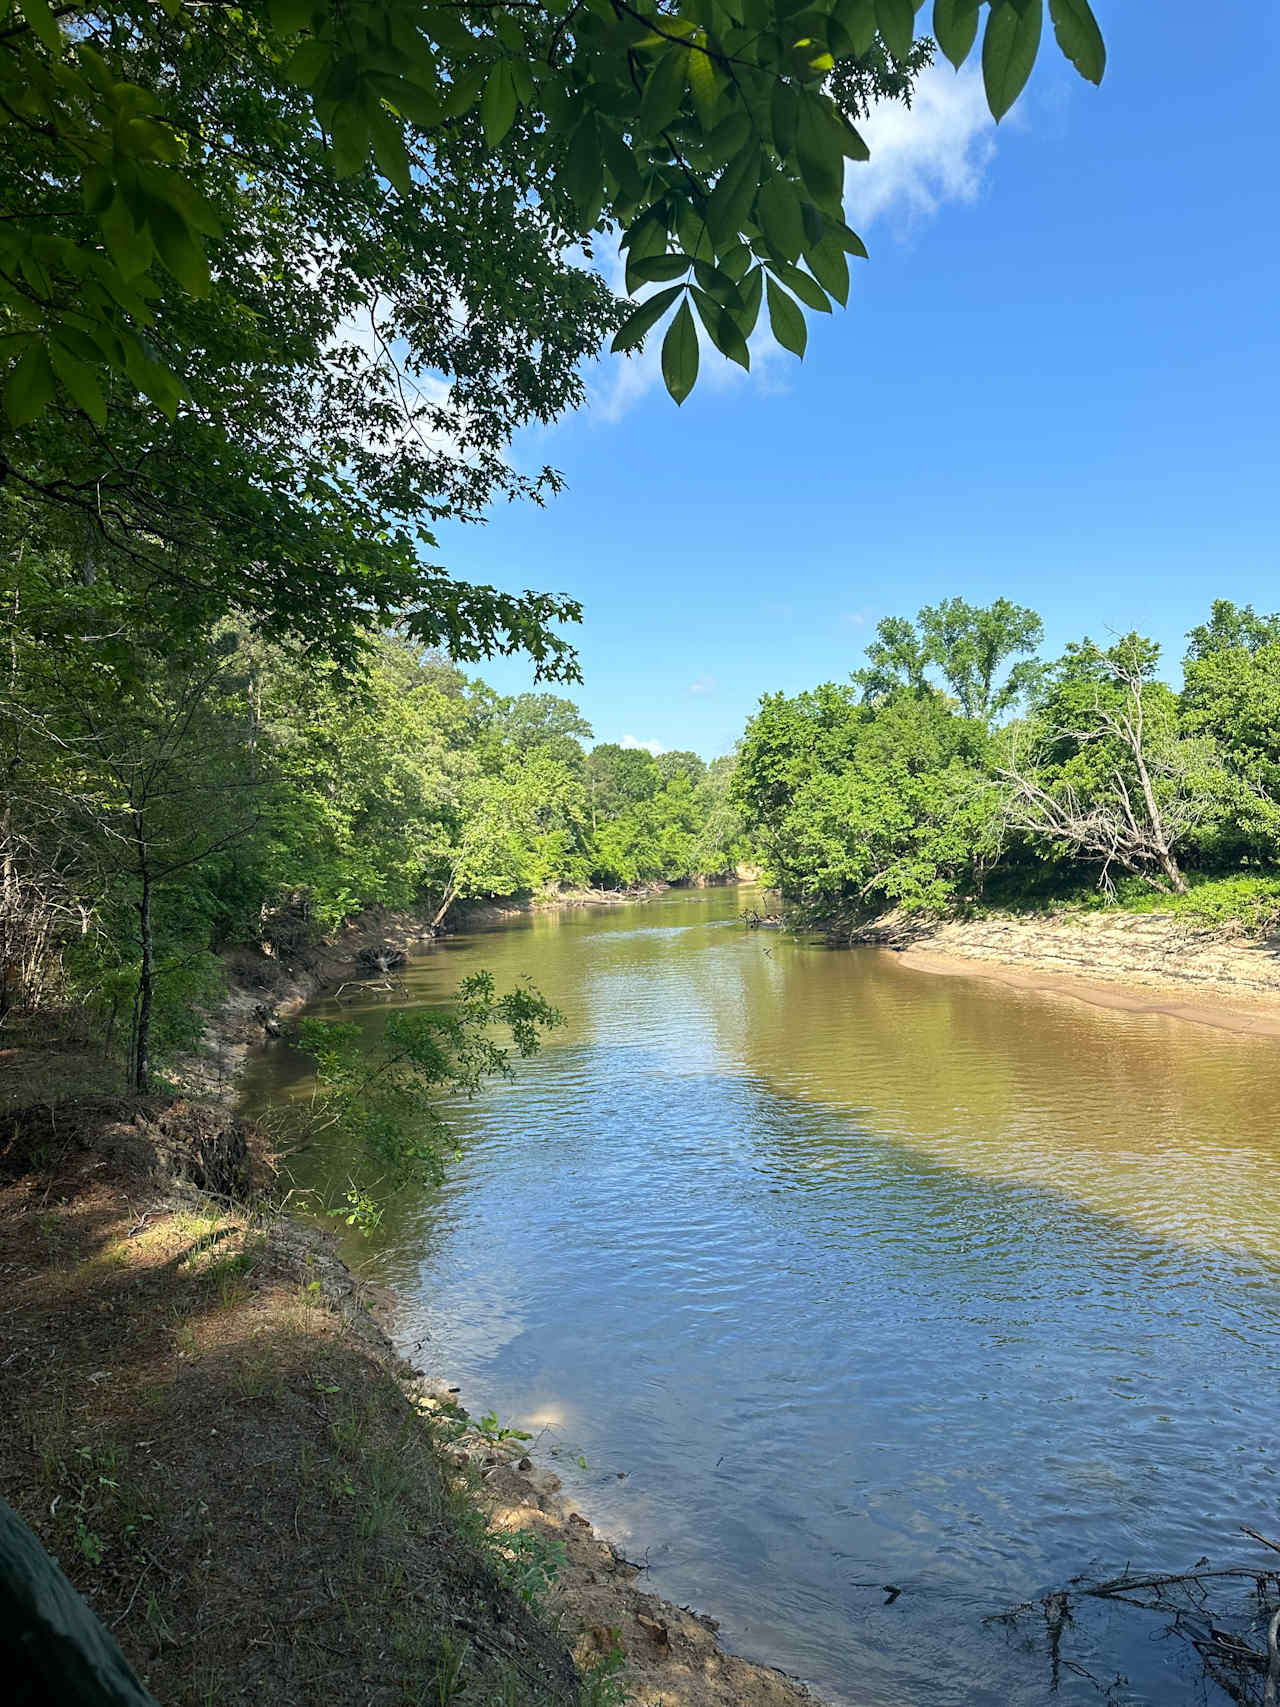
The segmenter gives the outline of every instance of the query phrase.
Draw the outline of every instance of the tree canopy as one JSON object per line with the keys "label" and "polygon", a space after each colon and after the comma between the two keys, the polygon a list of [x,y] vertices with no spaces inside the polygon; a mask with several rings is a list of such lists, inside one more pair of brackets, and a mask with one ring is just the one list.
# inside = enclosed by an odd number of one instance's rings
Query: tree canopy
{"label": "tree canopy", "polygon": [[1011,709],[1032,692],[1044,669],[1029,657],[1044,636],[1041,621],[1035,612],[1001,597],[986,607],[976,607],[957,597],[921,609],[915,622],[903,617],[886,617],[877,626],[876,637],[865,649],[866,665],[851,675],[868,702],[886,700],[905,690],[919,697],[938,690],[929,677],[929,669],[936,669],[966,716],[989,723]]}
{"label": "tree canopy", "polygon": [[505,697],[402,636],[382,635],[350,671],[296,643],[274,642],[231,620],[181,648],[163,627],[134,631],[105,662],[100,633],[63,633],[55,643],[33,638],[19,597],[0,612],[0,1017],[72,997],[92,1015],[107,1052],[127,1054],[132,1083],[145,1087],[155,1064],[196,1039],[200,1003],[218,989],[221,950],[238,942],[262,942],[280,959],[363,908],[418,908],[439,926],[458,903],[588,886],[616,887],[732,871],[742,852],[742,823],[725,800],[732,760],[707,773],[692,753],[664,772],[650,753],[606,745],[584,750],[591,729],[570,701],[549,693]]}
{"label": "tree canopy", "polygon": [[[747,727],[732,785],[748,837],[785,893],[822,916],[863,916],[889,905],[939,909],[989,898],[1114,897],[1124,885],[1151,895],[1181,897],[1207,876],[1255,883],[1275,915],[1280,843],[1280,622],[1220,599],[1190,637],[1181,692],[1159,678],[1160,649],[1151,639],[1130,633],[1101,646],[1085,637],[1050,664],[1031,655],[1042,633],[1037,613],[1001,599],[984,608],[951,598],[910,618],[886,618],[849,685],[828,683],[798,696],[766,695]],[[1228,904],[1247,905],[1243,889]]]}
{"label": "tree canopy", "polygon": [[[572,679],[577,665],[556,624],[579,615],[573,599],[458,584],[433,559],[432,522],[442,515],[474,516],[497,494],[537,496],[555,487],[555,472],[517,473],[502,452],[518,426],[552,418],[581,399],[581,362],[610,334],[628,351],[663,319],[662,372],[677,402],[695,385],[703,340],[743,366],[762,310],[778,343],[802,354],[808,315],[848,299],[848,257],[866,254],[841,212],[847,164],[868,157],[856,124],[873,98],[905,98],[933,51],[910,0],[358,0],[256,0],[233,8],[182,0],[0,0],[0,368],[6,429],[1,470],[10,531],[42,527],[86,575],[136,578],[188,626],[240,609],[268,631],[349,654],[363,625],[394,614],[420,640],[464,659],[524,648],[546,677]],[[992,112],[1004,114],[1029,76],[1040,42],[1043,0],[937,0],[930,23],[939,46],[959,66],[977,47]],[[1059,45],[1085,77],[1101,79],[1105,52],[1087,0],[1048,0]],[[626,310],[580,260],[602,241],[622,243],[628,292],[654,292]]]}

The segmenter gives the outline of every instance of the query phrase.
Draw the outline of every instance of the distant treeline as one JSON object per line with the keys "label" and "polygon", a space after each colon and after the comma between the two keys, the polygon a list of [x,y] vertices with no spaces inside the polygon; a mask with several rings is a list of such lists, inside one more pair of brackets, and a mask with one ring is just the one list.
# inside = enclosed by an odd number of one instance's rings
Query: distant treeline
{"label": "distant treeline", "polygon": [[1280,619],[1220,600],[1189,636],[1181,689],[1161,680],[1159,646],[1134,632],[1102,644],[1084,638],[1053,663],[1037,657],[1043,629],[1037,613],[1003,599],[983,608],[956,599],[881,623],[862,670],[797,696],[766,696],[745,731],[732,791],[769,877],[802,909],[854,919],[895,906],[936,910],[990,902],[1033,904],[1071,896],[1190,907],[1212,918],[1236,916],[1260,925],[1280,913]]}
{"label": "distant treeline", "polygon": [[357,664],[340,665],[297,644],[268,642],[227,619],[211,631],[114,629],[101,597],[81,614],[67,594],[41,607],[36,578],[6,600],[0,732],[0,1016],[72,1002],[143,1088],[155,1059],[195,1040],[201,1007],[217,995],[225,945],[260,940],[283,956],[361,909],[422,907],[439,923],[457,902],[584,886],[623,887],[731,870],[741,850],[741,818],[729,798],[732,758],[708,766],[692,751],[653,755],[607,743],[587,748],[592,732],[571,701],[546,692],[504,698],[433,652],[390,634],[368,640]]}
{"label": "distant treeline", "polygon": [[18,547],[3,612],[0,712],[0,1019],[69,1005],[141,1089],[154,1061],[193,1042],[222,978],[221,950],[247,940],[286,954],[365,908],[424,908],[439,923],[461,902],[566,889],[682,880],[756,862],[801,913],[856,922],[890,907],[937,910],[1079,899],[1169,905],[1259,925],[1280,918],[1280,620],[1221,600],[1190,635],[1179,689],[1160,679],[1158,646],[1139,635],[1072,644],[1056,662],[1040,659],[1040,617],[1004,599],[980,608],[956,599],[881,623],[862,667],[845,682],[763,699],[735,754],[707,765],[695,754],[588,745],[592,732],[571,700],[543,691],[505,698],[422,644],[370,626],[346,657],[236,621],[184,623],[136,586],[123,595],[94,577],[92,556],[44,557]]}

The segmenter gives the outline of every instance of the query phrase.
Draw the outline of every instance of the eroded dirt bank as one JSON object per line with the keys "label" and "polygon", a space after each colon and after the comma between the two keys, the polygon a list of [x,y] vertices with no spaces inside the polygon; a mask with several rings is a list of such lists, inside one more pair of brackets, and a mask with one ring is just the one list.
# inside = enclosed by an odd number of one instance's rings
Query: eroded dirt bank
{"label": "eroded dirt bank", "polygon": [[193,1094],[231,1106],[238,1098],[241,1078],[250,1050],[271,1039],[310,1000],[371,974],[360,958],[365,952],[389,947],[407,954],[424,952],[445,935],[477,925],[494,924],[532,912],[633,901],[662,891],[667,885],[651,885],[634,891],[570,890],[555,895],[460,905],[443,933],[433,928],[431,907],[397,912],[369,910],[321,938],[274,946],[244,944],[225,953],[227,991],[208,1019],[198,1052],[180,1064],[179,1078]]}
{"label": "eroded dirt bank", "polygon": [[930,922],[892,915],[857,934],[854,940],[889,947],[909,966],[938,975],[991,977],[1014,986],[1073,997],[1096,1005],[1137,1012],[1154,1012],[1223,1029],[1280,1038],[1280,938],[1250,936],[1234,926],[1210,927],[1174,914],[1065,911],[1058,915],[996,914],[977,919]]}
{"label": "eroded dirt bank", "polygon": [[[261,1136],[229,1113],[223,1101],[98,1098],[10,1111],[0,1142],[0,1491],[43,1539],[165,1707],[236,1701],[388,1707],[438,1701],[468,1707],[794,1707],[815,1700],[800,1682],[721,1650],[712,1620],[646,1592],[645,1580],[561,1494],[558,1478],[460,1414],[447,1387],[404,1364],[390,1340],[395,1300],[362,1284],[335,1256],[324,1233],[269,1209],[272,1162]],[[293,1003],[351,974],[366,940],[395,940],[381,919],[294,970]]]}

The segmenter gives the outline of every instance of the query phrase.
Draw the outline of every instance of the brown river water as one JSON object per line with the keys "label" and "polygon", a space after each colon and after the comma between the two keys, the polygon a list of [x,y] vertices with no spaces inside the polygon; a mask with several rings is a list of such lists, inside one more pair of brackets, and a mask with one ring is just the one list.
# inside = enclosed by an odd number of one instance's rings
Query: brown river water
{"label": "brown river water", "polygon": [[[998,1616],[1086,1576],[1265,1560],[1239,1526],[1280,1532],[1280,1043],[965,977],[936,978],[879,949],[834,950],[739,923],[749,891],[673,892],[657,902],[540,914],[447,939],[411,964],[398,1002],[442,1003],[462,974],[486,966],[503,986],[526,974],[568,1017],[536,1061],[448,1114],[462,1149],[443,1188],[391,1203],[374,1237],[346,1239],[347,1260],[400,1293],[402,1348],[416,1365],[457,1382],[467,1408],[522,1426],[598,1527],[649,1568],[653,1590],[716,1615],[728,1645],[805,1677],[832,1701],[867,1707],[1227,1703],[1164,1615],[1084,1601],[1071,1623]],[[259,1059],[248,1089],[251,1103],[304,1091],[306,1063],[280,1048]],[[314,1014],[379,1024],[386,996],[316,1004]],[[342,1185],[349,1158],[321,1151],[305,1157],[310,1185]]]}

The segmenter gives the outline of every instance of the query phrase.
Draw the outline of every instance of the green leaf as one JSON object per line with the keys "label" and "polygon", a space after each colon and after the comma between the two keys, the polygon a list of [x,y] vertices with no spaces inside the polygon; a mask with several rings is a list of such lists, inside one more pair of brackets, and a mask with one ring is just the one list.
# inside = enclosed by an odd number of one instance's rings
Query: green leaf
{"label": "green leaf", "polygon": [[848,37],[855,57],[860,58],[869,51],[875,39],[877,28],[877,11],[875,0],[839,0],[833,15]]}
{"label": "green leaf", "polygon": [[103,165],[94,165],[85,170],[82,179],[82,193],[85,212],[97,216],[105,213],[115,195],[115,178],[109,168]]}
{"label": "green leaf", "polygon": [[136,224],[122,197],[117,193],[98,221],[108,252],[123,278],[127,280],[140,276],[148,268],[155,252],[155,247],[149,230]]}
{"label": "green leaf", "polygon": [[1096,84],[1101,82],[1106,66],[1106,48],[1099,26],[1087,0],[1049,0],[1049,9],[1058,43],[1062,51],[1084,78]]}
{"label": "green leaf", "polygon": [[735,111],[719,122],[705,139],[705,147],[714,160],[732,163],[734,159],[746,145],[752,136],[752,126],[750,118],[745,112]]}
{"label": "green leaf", "polygon": [[694,47],[688,53],[688,83],[695,107],[702,122],[704,130],[711,130],[720,91],[719,81],[716,69],[708,54]]}
{"label": "green leaf", "polygon": [[140,392],[147,396],[170,420],[174,419],[179,401],[183,395],[183,389],[173,374],[161,364],[145,355],[136,340],[130,339],[125,344],[125,366],[128,377]]}
{"label": "green leaf", "polygon": [[724,306],[734,306],[740,299],[737,286],[727,273],[710,263],[700,259],[695,259],[693,267],[695,278],[700,288]]}
{"label": "green leaf", "polygon": [[587,209],[595,199],[603,181],[601,150],[597,134],[597,125],[594,113],[587,111],[571,137],[565,163],[560,176],[560,185],[579,211]]}
{"label": "green leaf", "polygon": [[839,205],[842,196],[844,179],[844,154],[841,131],[834,121],[834,110],[826,97],[806,92],[800,110],[796,141],[796,154],[805,185],[817,203]]}
{"label": "green leaf", "polygon": [[[442,104],[442,116],[452,118],[460,117],[467,113],[475,106],[488,75],[486,66],[482,63],[459,73],[448,87],[449,92]],[[444,14],[433,11],[431,15],[433,19]]]}
{"label": "green leaf", "polygon": [[806,250],[805,259],[812,273],[825,290],[843,305],[847,305],[849,286],[849,271],[843,245],[837,233],[829,231],[820,243]]}
{"label": "green leaf", "polygon": [[699,317],[716,347],[722,355],[749,371],[750,357],[746,342],[734,319],[724,307],[706,292],[693,286],[691,292]]}
{"label": "green leaf", "polygon": [[43,342],[33,342],[10,371],[4,390],[4,410],[12,426],[18,428],[28,424],[44,410],[55,394],[56,384],[47,349]]}
{"label": "green leaf", "polygon": [[777,342],[802,359],[807,345],[807,327],[804,316],[797,304],[771,279],[767,280],[767,298],[771,329]]}
{"label": "green leaf", "polygon": [[687,255],[678,253],[666,253],[637,259],[628,263],[628,290],[633,279],[635,283],[660,282],[680,277],[690,269],[690,259]]}
{"label": "green leaf", "polygon": [[911,0],[875,0],[875,13],[879,34],[890,51],[898,60],[905,61],[909,58],[914,38],[914,20],[915,8]]}
{"label": "green leaf", "polygon": [[974,45],[978,24],[979,0],[935,0],[933,15],[933,32],[941,50],[958,71]]}
{"label": "green leaf", "polygon": [[480,117],[486,144],[494,149],[503,140],[510,130],[517,112],[517,98],[509,65],[504,59],[494,67],[486,82],[480,104]]}
{"label": "green leaf", "polygon": [[868,250],[859,235],[842,222],[828,221],[828,230],[835,234],[844,251],[864,260],[869,258]]}
{"label": "green leaf", "polygon": [[682,404],[696,383],[699,363],[698,338],[692,313],[687,299],[674,317],[664,339],[661,355],[662,374],[668,391],[677,405]]}
{"label": "green leaf", "polygon": [[989,15],[983,41],[982,68],[989,109],[997,122],[1007,113],[1025,85],[1035,62],[1041,36],[1043,9],[1042,0],[996,0]]}
{"label": "green leaf", "polygon": [[21,10],[33,31],[50,54],[60,58],[64,45],[64,39],[47,0],[20,0]]}
{"label": "green leaf", "polygon": [[798,121],[799,92],[789,84],[779,80],[775,85],[771,101],[771,127],[774,144],[779,155],[785,159],[794,151]]}
{"label": "green leaf", "polygon": [[340,180],[355,175],[365,164],[369,148],[369,131],[366,117],[352,103],[346,102],[337,112],[332,123],[331,140],[334,173]]}
{"label": "green leaf", "polygon": [[749,217],[761,167],[759,150],[747,149],[730,159],[710,195],[705,212],[706,223],[717,246],[722,249],[730,245],[740,232]]}
{"label": "green leaf", "polygon": [[621,134],[606,120],[597,125],[598,140],[604,163],[616,181],[622,195],[638,200],[643,196],[643,180],[634,155]]}
{"label": "green leaf", "polygon": [[371,85],[400,115],[419,129],[430,129],[438,125],[443,115],[440,100],[419,85],[401,77],[378,73],[370,79]]}
{"label": "green leaf", "polygon": [[740,286],[740,308],[731,311],[744,337],[749,337],[756,325],[762,300],[764,275],[762,266],[756,265],[746,276]]}
{"label": "green leaf", "polygon": [[92,369],[74,356],[65,348],[56,343],[51,345],[49,353],[54,372],[78,408],[99,426],[105,424],[107,413],[106,403]]}
{"label": "green leaf", "polygon": [[461,56],[470,56],[479,45],[476,38],[464,24],[456,11],[447,6],[433,6],[426,10],[424,25],[427,34],[449,52]]}
{"label": "green leaf", "polygon": [[718,257],[719,269],[739,286],[752,262],[751,250],[740,240],[726,249],[720,251]]}
{"label": "green leaf", "polygon": [[770,263],[770,269],[784,285],[814,311],[827,313],[831,312],[831,305],[825,293],[815,279],[797,267],[775,261]]}
{"label": "green leaf", "polygon": [[848,158],[857,162],[864,163],[871,159],[870,150],[861,134],[851,122],[837,109],[833,109],[837,129],[843,155]]}
{"label": "green leaf", "polygon": [[641,100],[639,118],[641,129],[649,136],[658,136],[681,110],[688,73],[689,49],[672,46],[658,58],[646,81]]}
{"label": "green leaf", "polygon": [[633,349],[639,345],[648,331],[662,316],[684,289],[683,284],[677,284],[658,292],[638,306],[628,317],[615,335],[610,348],[614,354]]}
{"label": "green leaf", "polygon": [[298,87],[312,88],[330,64],[332,56],[332,44],[315,39],[309,39],[299,45],[284,66],[284,75]]}
{"label": "green leaf", "polygon": [[155,204],[148,222],[152,237],[162,260],[184,289],[194,296],[202,297],[208,294],[211,280],[203,245],[196,233],[189,228],[177,213],[164,204]]}
{"label": "green leaf", "polygon": [[370,136],[375,164],[382,176],[403,194],[408,194],[412,186],[410,162],[400,126],[379,104],[369,112]]}
{"label": "green leaf", "polygon": [[527,50],[523,34],[516,20],[506,12],[498,15],[496,27],[498,36],[506,47],[514,53],[524,54]]}
{"label": "green leaf", "polygon": [[633,259],[665,252],[668,240],[667,207],[664,201],[655,201],[632,222],[619,245]]}
{"label": "green leaf", "polygon": [[800,254],[805,242],[803,220],[796,185],[776,174],[762,187],[757,200],[757,212],[761,229],[772,248],[785,259],[793,262]]}
{"label": "green leaf", "polygon": [[313,0],[270,0],[268,10],[272,25],[282,35],[294,35],[309,23],[314,9]]}

